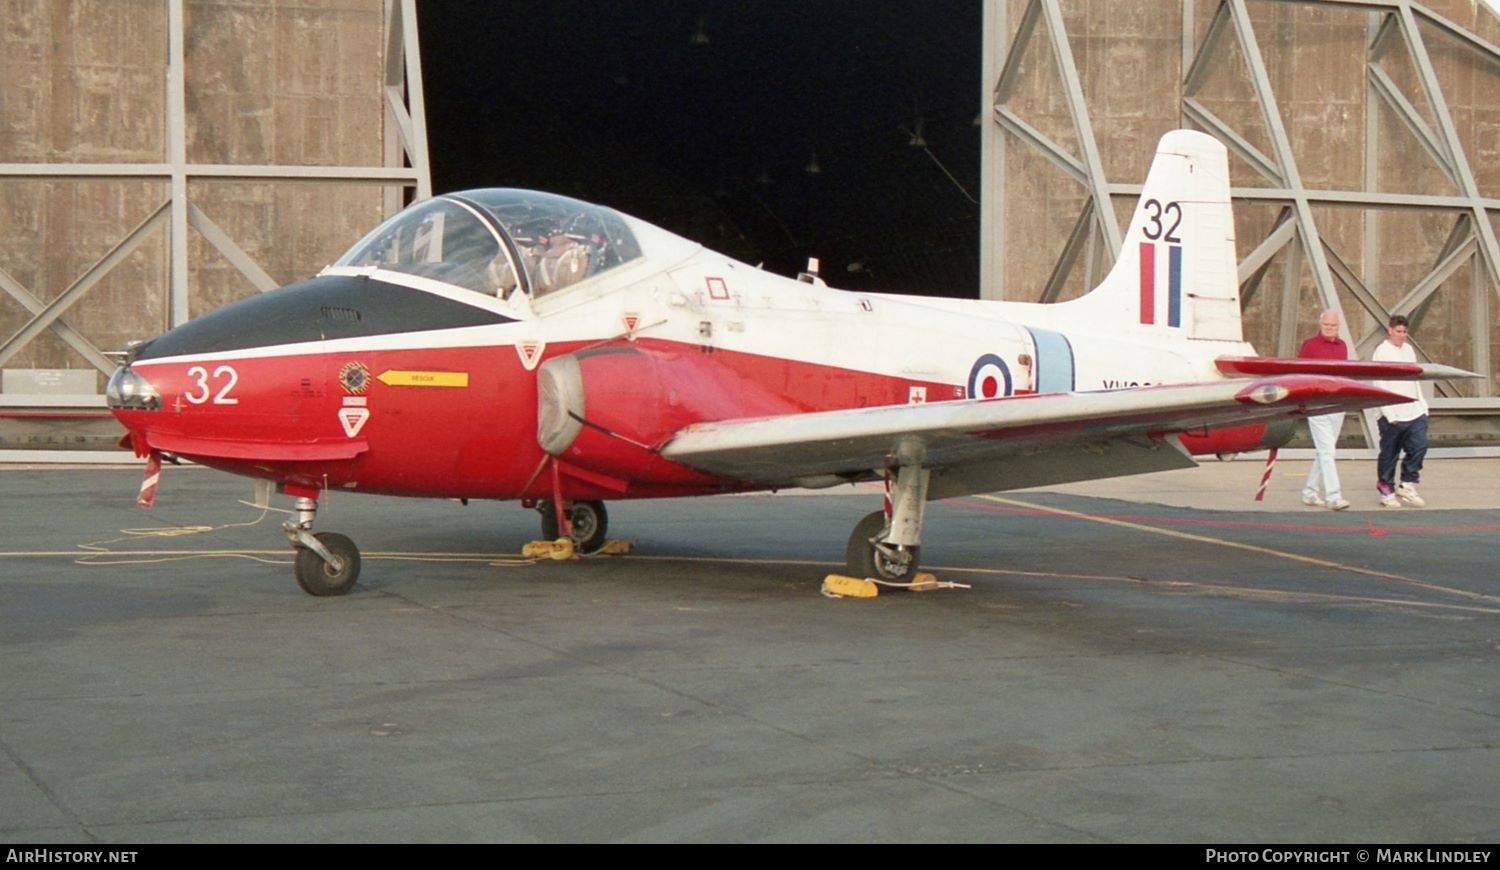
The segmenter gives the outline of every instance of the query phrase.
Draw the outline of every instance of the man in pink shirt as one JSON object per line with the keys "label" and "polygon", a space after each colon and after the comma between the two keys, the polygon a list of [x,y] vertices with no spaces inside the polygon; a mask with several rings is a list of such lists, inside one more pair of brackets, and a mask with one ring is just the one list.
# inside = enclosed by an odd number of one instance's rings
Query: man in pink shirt
{"label": "man in pink shirt", "polygon": [[[1345,416],[1344,412],[1308,417],[1309,430],[1315,447],[1315,458],[1302,493],[1303,504],[1318,507],[1326,506],[1337,511],[1347,509],[1351,504],[1342,497],[1340,482],[1335,465],[1335,447]],[[1305,341],[1298,354],[1299,358],[1348,360],[1347,346],[1339,335],[1340,320],[1337,312],[1331,309],[1321,313],[1318,333]]]}

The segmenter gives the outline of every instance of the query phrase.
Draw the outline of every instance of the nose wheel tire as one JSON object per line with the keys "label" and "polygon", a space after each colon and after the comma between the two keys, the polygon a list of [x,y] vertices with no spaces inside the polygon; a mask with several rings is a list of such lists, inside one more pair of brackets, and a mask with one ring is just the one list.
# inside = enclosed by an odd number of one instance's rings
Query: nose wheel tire
{"label": "nose wheel tire", "polygon": [[847,566],[852,576],[870,578],[898,583],[911,583],[917,572],[920,547],[914,546],[902,548],[892,544],[877,544],[873,541],[885,535],[887,522],[884,511],[878,510],[866,516],[856,525],[849,539],[846,551]]}
{"label": "nose wheel tire", "polygon": [[323,532],[313,535],[325,548],[343,563],[337,571],[315,551],[302,547],[297,548],[294,566],[294,575],[299,586],[310,595],[322,597],[344,595],[356,584],[361,566],[359,550],[349,537],[336,533]]}
{"label": "nose wheel tire", "polygon": [[[608,515],[603,501],[575,501],[567,510],[571,530],[570,537],[576,551],[586,554],[596,552],[602,548],[607,539]],[[555,512],[551,500],[538,502],[537,508],[541,517],[541,532],[544,540],[554,540],[560,536]]]}

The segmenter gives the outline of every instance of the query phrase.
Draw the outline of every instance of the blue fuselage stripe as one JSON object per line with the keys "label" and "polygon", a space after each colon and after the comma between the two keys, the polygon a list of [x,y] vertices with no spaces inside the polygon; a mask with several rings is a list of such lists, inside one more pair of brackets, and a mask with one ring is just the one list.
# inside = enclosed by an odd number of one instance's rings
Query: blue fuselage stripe
{"label": "blue fuselage stripe", "polygon": [[1035,390],[1039,393],[1069,392],[1075,389],[1075,376],[1074,355],[1068,338],[1060,333],[1042,329],[1028,328],[1036,350],[1035,373],[1036,383]]}

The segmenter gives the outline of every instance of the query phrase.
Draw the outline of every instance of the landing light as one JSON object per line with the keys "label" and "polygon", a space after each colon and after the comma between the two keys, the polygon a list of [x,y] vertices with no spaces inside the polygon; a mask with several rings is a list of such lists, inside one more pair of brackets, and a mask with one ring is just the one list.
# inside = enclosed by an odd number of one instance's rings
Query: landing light
{"label": "landing light", "polygon": [[1291,391],[1285,386],[1274,384],[1268,384],[1257,387],[1250,391],[1248,397],[1251,401],[1262,404],[1274,404],[1287,398]]}
{"label": "landing light", "polygon": [[111,409],[124,410],[158,410],[160,406],[160,397],[153,385],[146,379],[127,367],[121,366],[111,376],[106,387],[106,396],[107,404]]}

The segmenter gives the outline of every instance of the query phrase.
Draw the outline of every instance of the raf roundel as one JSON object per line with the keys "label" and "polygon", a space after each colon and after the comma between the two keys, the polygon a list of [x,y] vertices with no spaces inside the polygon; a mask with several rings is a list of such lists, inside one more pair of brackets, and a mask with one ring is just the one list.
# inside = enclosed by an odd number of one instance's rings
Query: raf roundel
{"label": "raf roundel", "polygon": [[1012,392],[1012,379],[1008,368],[1003,360],[995,354],[984,354],[975,361],[968,376],[967,389],[969,398],[988,399],[1009,396]]}

